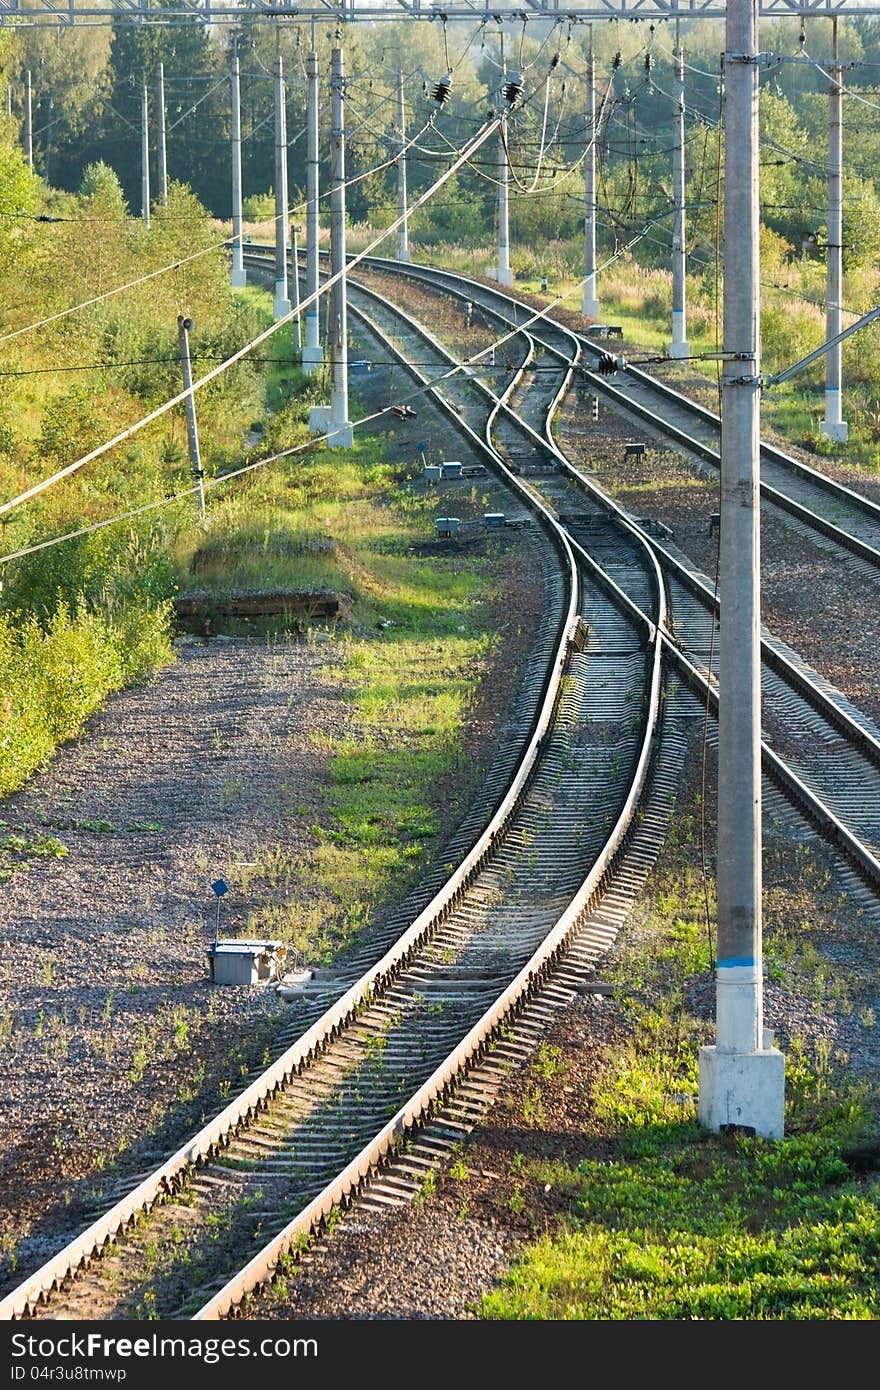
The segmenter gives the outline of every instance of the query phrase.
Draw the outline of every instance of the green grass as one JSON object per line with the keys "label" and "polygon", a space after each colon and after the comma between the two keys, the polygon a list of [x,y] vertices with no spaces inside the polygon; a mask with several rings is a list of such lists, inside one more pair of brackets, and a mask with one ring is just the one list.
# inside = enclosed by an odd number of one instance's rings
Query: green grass
{"label": "green grass", "polygon": [[[487,1320],[874,1320],[880,1317],[880,1187],[863,1174],[877,1163],[877,1098],[821,1040],[811,1046],[794,1036],[786,1047],[785,1135],[781,1140],[711,1133],[697,1122],[698,1055],[706,1024],[687,1010],[688,987],[712,971],[705,916],[714,921],[714,888],[692,864],[698,840],[692,811],[674,817],[664,866],[660,866],[605,973],[629,1027],[623,1040],[607,1048],[595,1075],[586,1138],[596,1141],[597,1157],[517,1157],[512,1161],[516,1185],[510,1209],[532,1219],[533,1235],[496,1289],[484,1296],[476,1312]],[[819,1002],[846,1010],[846,983],[823,972],[819,938],[839,939],[842,902],[823,858],[810,847],[770,836],[764,851],[772,886],[765,888],[765,956],[770,974],[797,988],[800,980]],[[538,1091],[554,1078],[540,1055],[511,1105],[528,1121]],[[850,909],[847,933],[867,931]],[[556,1212],[548,1217],[544,1197],[553,1192]]]}
{"label": "green grass", "polygon": [[[215,508],[208,536],[179,547],[176,562],[196,587],[328,588],[347,592],[354,601],[350,619],[329,643],[329,680],[341,683],[355,723],[336,738],[314,735],[315,747],[327,758],[322,808],[307,827],[314,849],[294,862],[274,847],[267,850],[247,878],[266,887],[265,901],[251,916],[248,928],[283,938],[313,961],[326,962],[368,928],[377,907],[413,885],[479,772],[464,758],[468,712],[488,671],[496,643],[492,615],[497,586],[492,558],[460,551],[420,553],[433,536],[435,503],[408,488],[405,470],[385,463],[381,441],[364,435],[348,451],[322,451],[283,461]],[[283,814],[301,818],[301,810],[287,806]]]}
{"label": "green grass", "polygon": [[[445,638],[440,620],[439,637],[386,636],[380,641],[347,640],[343,645],[342,673],[356,717],[357,734],[319,743],[329,755],[323,815],[310,827],[316,848],[296,862],[274,867],[284,885],[284,900],[255,911],[249,925],[287,938],[313,961],[328,961],[367,928],[377,907],[393,896],[400,896],[417,880],[457,804],[462,805],[477,773],[464,763],[464,734],[468,709],[484,674],[492,640],[488,633]],[[471,579],[485,582],[478,570]]]}
{"label": "green grass", "polygon": [[[614,1059],[609,1078],[618,1082],[607,1096],[604,1114],[618,1149],[615,1161],[569,1163],[537,1160],[523,1164],[524,1177],[567,1198],[569,1213],[558,1232],[535,1240],[496,1291],[483,1298],[481,1316],[491,1319],[691,1320],[696,1319],[876,1319],[880,1313],[876,1271],[880,1248],[880,1192],[856,1178],[841,1152],[858,1137],[861,1113],[859,1096],[840,1097],[835,1105],[826,1105],[815,1130],[772,1143],[739,1136],[732,1145],[697,1127],[680,1095],[672,1095],[663,1067],[644,1067],[630,1054]],[[817,1074],[804,1057],[788,1055],[788,1086],[817,1109]],[[672,1085],[691,1095],[696,1081],[678,1063]],[[626,1104],[613,1103],[614,1094],[626,1096]]]}

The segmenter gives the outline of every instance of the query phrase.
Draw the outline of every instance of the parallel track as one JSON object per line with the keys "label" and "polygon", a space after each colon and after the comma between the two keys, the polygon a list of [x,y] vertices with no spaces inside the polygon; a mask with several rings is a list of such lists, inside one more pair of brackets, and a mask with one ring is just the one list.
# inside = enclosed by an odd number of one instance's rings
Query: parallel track
{"label": "parallel track", "polygon": [[[557,645],[531,737],[514,780],[490,825],[434,899],[386,956],[353,985],[209,1127],[0,1303],[0,1317],[220,1316],[232,1312],[301,1234],[310,1229],[366,1179],[377,1162],[442,1098],[465,1064],[484,1050],[495,1027],[526,1000],[579,925],[594,932],[588,955],[593,962],[613,938],[595,925],[597,899],[616,850],[620,847],[647,776],[655,736],[661,677],[655,623],[634,610],[590,565],[575,564],[563,532],[464,421],[462,407],[449,413],[568,559],[564,589],[557,589]],[[195,1306],[260,1234],[274,1239],[200,1309]],[[153,1206],[145,1232],[130,1232],[115,1252],[89,1269],[93,1258]],[[635,543],[631,563],[654,574],[656,617],[663,618],[658,576],[649,552]],[[151,1268],[150,1250],[171,1252],[161,1271]]]}
{"label": "parallel track", "polygon": [[[862,562],[860,569],[880,568],[880,504],[763,442],[761,446],[761,495],[819,545],[833,547]],[[720,417],[639,369],[629,366],[611,379],[595,370],[584,370],[583,376],[592,391],[604,397],[615,411],[639,423],[655,439],[675,442],[685,456],[720,469]],[[565,360],[570,340],[575,339],[595,366],[612,357],[586,335],[573,332],[547,314],[541,314],[502,289],[496,289],[457,273],[380,258],[365,258],[362,266],[417,281],[434,293],[445,291],[461,302],[468,301],[508,326],[527,325],[530,335],[551,353]]]}
{"label": "parallel track", "polygon": [[[673,788],[687,732],[714,691],[696,663],[715,615],[688,611],[680,578],[675,641],[669,632],[655,551],[632,523],[596,495],[584,516],[584,482],[552,441],[551,418],[580,355],[578,344],[554,381],[543,373],[540,401],[524,388],[522,368],[550,349],[529,334],[518,335],[517,363],[500,398],[473,379],[453,378],[431,394],[466,441],[483,456],[569,560],[570,588],[566,602],[557,591],[559,640],[515,780],[473,850],[387,954],[353,984],[202,1134],[0,1304],[0,1317],[126,1317],[139,1314],[206,1319],[235,1315],[303,1236],[313,1233],[339,1203],[409,1200],[440,1151],[474,1122],[507,1066],[527,1053],[530,1038],[582,987],[609,946],[663,836],[663,801]],[[451,357],[431,336],[351,283],[352,308],[368,331],[386,344],[389,318],[442,367]],[[149,1224],[80,1280],[77,1276],[100,1250],[152,1206]],[[641,829],[632,834],[632,812],[645,790],[652,754],[659,807],[647,802]],[[662,740],[657,738],[662,653],[683,679],[667,689]],[[765,747],[765,766],[803,807],[797,778]],[[242,1269],[220,1276],[256,1234],[271,1238]],[[175,1252],[157,1276],[145,1254],[158,1244]],[[494,1030],[503,1019],[513,1024],[513,1040],[499,1045]],[[821,822],[828,810],[806,789],[812,819]],[[106,1297],[107,1284],[126,1276],[124,1298]],[[486,417],[486,396],[491,398],[484,445],[474,423]],[[861,730],[868,763],[873,735]],[[691,634],[686,655],[680,629]]]}
{"label": "parallel track", "polygon": [[[762,638],[762,703],[770,731],[765,737],[765,761],[789,796],[793,796],[822,834],[839,848],[862,879],[880,889],[880,732],[869,718],[776,638],[765,632]],[[532,429],[532,471],[546,476],[538,485],[542,496],[565,523],[569,533],[595,555],[606,553],[608,525],[614,538],[619,534],[616,523],[623,522],[641,530],[640,525],[567,459],[548,426],[541,431]],[[644,535],[663,569],[669,593],[670,635],[677,648],[692,661],[705,679],[717,654],[718,600],[710,583],[672,544]],[[549,339],[542,331],[533,362],[542,348],[547,356],[556,359],[582,342],[581,336],[554,322]],[[425,286],[440,293],[459,281],[457,297],[469,296],[476,283],[448,273]],[[381,262],[383,272],[394,264],[401,278],[425,279],[418,267]],[[778,757],[772,746],[781,737],[798,745],[796,756]],[[503,292],[489,291],[486,302],[507,299]],[[536,464],[534,455],[543,451],[543,465]],[[499,315],[499,323],[510,323],[509,315]],[[537,374],[545,380],[551,375],[546,370]],[[718,694],[713,678],[711,699]]]}

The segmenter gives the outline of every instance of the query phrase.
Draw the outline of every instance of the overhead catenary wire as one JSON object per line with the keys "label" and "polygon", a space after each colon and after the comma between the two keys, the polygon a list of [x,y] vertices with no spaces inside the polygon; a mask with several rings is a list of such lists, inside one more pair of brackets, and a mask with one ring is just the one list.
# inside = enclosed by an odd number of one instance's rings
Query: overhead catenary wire
{"label": "overhead catenary wire", "polygon": [[[465,361],[452,367],[420,386],[400,400],[352,423],[352,428],[359,428],[393,411],[396,405],[408,403],[476,364],[535,323],[545,318],[572,290],[557,296],[507,332],[500,335],[488,346]],[[193,495],[197,490],[197,484],[164,498],[154,500],[137,508],[57,537],[48,538],[0,556],[0,566],[27,555],[68,541],[157,509]],[[203,480],[205,488],[215,487],[288,456],[312,450],[330,436],[324,434],[215,478]],[[601,272],[607,269],[648,231],[648,223],[627,244],[605,260],[597,269]],[[370,253],[376,242],[352,258],[347,270]],[[152,417],[161,413],[188,396],[191,392],[182,392]],[[193,383],[193,391],[217,375],[216,371]],[[484,138],[488,138],[497,127],[498,119],[487,127]],[[263,340],[283,324],[280,320],[262,336]],[[376,241],[380,241],[397,228],[393,226]],[[118,441],[114,440],[102,446],[100,453]],[[322,285],[322,293],[326,293],[330,279]],[[12,503],[0,506],[1,513]],[[246,347],[238,356],[245,355]],[[584,283],[582,279],[574,290]]]}
{"label": "overhead catenary wire", "polygon": [[499,128],[501,116],[493,116],[428,190],[413,202],[407,214],[400,215],[345,266],[325,281],[320,291],[309,295],[298,305],[280,317],[268,328],[224,361],[193,383],[189,389],[180,392],[113,437],[51,475],[0,505],[0,516],[41,493],[126,440],[216,378],[302,312],[321,295],[323,295],[355,265],[373,252],[401,223],[406,215],[411,215],[466,162],[467,156],[481,146]]}

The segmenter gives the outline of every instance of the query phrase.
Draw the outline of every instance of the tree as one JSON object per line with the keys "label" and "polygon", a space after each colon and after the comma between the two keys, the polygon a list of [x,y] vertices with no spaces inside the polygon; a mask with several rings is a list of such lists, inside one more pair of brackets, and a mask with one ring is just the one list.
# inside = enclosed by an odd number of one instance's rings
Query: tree
{"label": "tree", "polygon": [[22,83],[25,71],[31,71],[34,108],[34,143],[35,163],[47,182],[58,179],[60,187],[75,188],[78,176],[67,177],[71,153],[81,142],[84,132],[93,125],[102,100],[108,89],[109,29],[105,26],[65,26],[57,29],[36,25],[16,33],[17,77]]}
{"label": "tree", "polygon": [[108,209],[118,209],[119,216],[126,216],[127,210],[121,184],[114,170],[101,160],[86,167],[79,190],[79,197],[84,200],[101,200]]}

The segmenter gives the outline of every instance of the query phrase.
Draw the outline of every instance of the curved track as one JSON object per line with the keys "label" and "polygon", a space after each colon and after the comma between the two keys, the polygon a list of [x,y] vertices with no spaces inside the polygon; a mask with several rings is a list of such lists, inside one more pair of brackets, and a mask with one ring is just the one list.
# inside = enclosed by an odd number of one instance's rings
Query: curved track
{"label": "curved track", "polygon": [[[785,645],[766,632],[762,636],[762,705],[766,724],[764,750],[766,764],[826,837],[838,846],[861,878],[880,888],[880,734],[873,722]],[[604,534],[611,520],[642,528],[568,459],[555,441],[549,425],[532,433],[533,451],[542,451],[542,463],[531,462],[531,471],[546,475],[537,486],[570,533],[595,555],[604,555],[610,544]],[[713,587],[674,546],[654,536],[645,535],[663,570],[668,590],[671,640],[704,676],[713,680],[711,698],[716,694],[712,671],[717,645],[718,601]],[[485,287],[448,272],[426,282],[421,269],[381,261],[383,272],[393,265],[403,279],[414,278],[434,292],[448,292],[453,285],[460,300]],[[546,355],[556,361],[582,344],[582,336],[554,323],[535,346],[535,362],[542,343]],[[494,314],[498,301],[507,303],[505,292],[489,290],[484,299],[473,300]],[[534,318],[534,311],[514,305],[514,311],[496,316],[505,330],[513,318]],[[779,757],[772,747],[782,741],[787,750],[785,758]],[[540,379],[553,378],[544,366]],[[537,324],[528,324],[529,337]]]}
{"label": "curved track", "polygon": [[[637,611],[593,565],[574,556],[560,525],[468,425],[467,413],[487,414],[463,391],[449,418],[506,482],[515,501],[552,540],[563,566],[547,597],[555,633],[529,738],[501,804],[477,842],[401,938],[224,1111],[186,1145],[0,1303],[0,1317],[217,1317],[232,1312],[300,1239],[370,1177],[375,1167],[444,1097],[465,1066],[479,1058],[501,1023],[524,1004],[579,929],[588,930],[589,944],[578,943],[582,968],[589,967],[613,937],[613,916],[602,923],[599,902],[612,860],[624,839],[647,776],[660,701],[660,663],[656,624],[664,612],[658,574],[650,553],[635,538],[630,560],[654,618]],[[267,1241],[242,1271],[242,1254]]]}
{"label": "curved track", "polygon": [[[491,1092],[491,1068],[506,1065],[496,1037],[500,1023],[515,1031],[507,1056],[519,1056],[535,1013],[560,1005],[590,974],[615,935],[622,913],[663,833],[663,801],[673,786],[687,727],[716,696],[705,663],[715,617],[711,599],[674,556],[653,543],[569,464],[552,438],[551,417],[579,364],[581,343],[549,342],[521,330],[509,342],[510,363],[500,395],[463,370],[430,387],[455,361],[437,339],[351,278],[351,306],[366,331],[399,359],[417,358],[429,372],[411,372],[446,414],[464,445],[480,456],[509,489],[509,521],[539,525],[566,564],[546,592],[554,629],[527,705],[534,711],[512,777],[488,823],[458,867],[381,958],[330,1003],[320,997],[308,1006],[321,1013],[246,1091],[183,1149],[0,1304],[0,1317],[218,1317],[234,1315],[285,1258],[342,1203],[409,1198],[436,1157],[436,1136],[467,1128]],[[765,744],[764,768],[827,834],[834,834],[869,880],[877,867],[869,846]],[[823,700],[832,738],[850,738],[866,766],[877,767],[875,736],[801,670],[780,700],[781,717],[791,718],[794,685],[810,700],[813,733]],[[667,686],[660,740],[661,655],[681,679]],[[657,565],[661,564],[676,607],[673,636]],[[644,801],[651,763],[661,806]],[[540,359],[559,370],[524,375]],[[633,811],[642,801],[642,829],[633,832]],[[242,1265],[242,1251],[262,1247]],[[787,655],[773,651],[780,671]]]}
{"label": "curved track", "polygon": [[[503,290],[448,271],[378,258],[366,258],[362,266],[417,281],[431,292],[446,292],[462,303],[469,301],[503,325],[527,327],[529,334],[560,360],[568,356],[570,340],[577,340],[592,369],[584,368],[583,375],[593,392],[604,397],[614,411],[631,420],[655,439],[674,442],[686,458],[716,470],[720,468],[720,417],[631,365],[609,377],[598,372],[599,362],[613,358],[586,335],[575,333],[553,319],[549,311],[541,314]],[[789,523],[802,527],[816,544],[830,545],[873,569],[880,567],[880,504],[778,450],[762,442],[761,449],[761,496],[781,512]]]}

